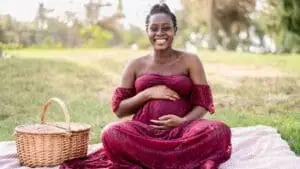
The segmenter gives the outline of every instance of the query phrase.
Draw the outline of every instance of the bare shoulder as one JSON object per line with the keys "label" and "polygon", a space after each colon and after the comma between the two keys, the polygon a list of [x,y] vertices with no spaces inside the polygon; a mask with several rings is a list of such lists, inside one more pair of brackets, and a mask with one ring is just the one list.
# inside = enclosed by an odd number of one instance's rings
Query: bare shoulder
{"label": "bare shoulder", "polygon": [[186,65],[187,64],[189,66],[191,66],[191,64],[193,65],[197,64],[195,65],[199,64],[198,65],[200,64],[201,66],[201,61],[198,55],[196,54],[183,51],[178,51],[181,56],[184,56],[183,59]]}
{"label": "bare shoulder", "polygon": [[138,71],[145,63],[146,57],[148,56],[143,56],[139,57],[132,59],[128,61],[125,67],[125,71],[129,71],[135,74],[137,73],[137,69]]}
{"label": "bare shoulder", "polygon": [[122,75],[120,87],[130,88],[134,87],[134,82],[136,78],[138,72],[143,64],[144,60],[144,57],[139,57],[128,61],[124,69]]}
{"label": "bare shoulder", "polygon": [[205,72],[201,61],[200,60],[199,56],[196,54],[194,54],[186,52],[182,52],[182,53],[184,60],[185,63],[188,69],[189,74],[192,80],[195,84],[207,84],[207,81]]}

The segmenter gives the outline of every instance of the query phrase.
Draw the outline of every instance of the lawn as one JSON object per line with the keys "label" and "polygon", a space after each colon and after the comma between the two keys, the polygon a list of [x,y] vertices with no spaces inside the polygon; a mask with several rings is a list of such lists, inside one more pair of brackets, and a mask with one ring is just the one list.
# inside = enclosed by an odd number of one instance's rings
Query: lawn
{"label": "lawn", "polygon": [[[50,97],[59,97],[68,105],[72,121],[92,124],[92,130],[90,142],[95,143],[99,142],[99,134],[102,128],[111,121],[117,120],[110,108],[110,99],[113,90],[118,84],[122,70],[127,61],[146,53],[146,51],[134,51],[119,49],[95,50],[78,49],[74,50],[30,50],[8,51],[15,56],[9,59],[0,59],[0,140],[13,140],[12,134],[15,126],[27,123],[39,123],[39,115],[42,104]],[[209,82],[212,86],[217,109],[215,114],[208,116],[208,118],[223,120],[232,127],[262,124],[271,126],[277,129],[295,152],[300,156],[300,65],[300,55],[259,55],[224,52],[212,52],[202,51],[199,55],[205,67]],[[59,107],[54,103],[46,116],[48,120],[62,121],[64,116]]]}

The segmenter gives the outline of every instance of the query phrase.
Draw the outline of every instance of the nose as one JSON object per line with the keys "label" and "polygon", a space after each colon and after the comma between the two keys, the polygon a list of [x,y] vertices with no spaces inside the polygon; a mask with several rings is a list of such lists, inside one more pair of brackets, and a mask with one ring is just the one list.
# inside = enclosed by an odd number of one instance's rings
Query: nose
{"label": "nose", "polygon": [[164,33],[164,32],[161,27],[157,32],[157,35],[163,35]]}

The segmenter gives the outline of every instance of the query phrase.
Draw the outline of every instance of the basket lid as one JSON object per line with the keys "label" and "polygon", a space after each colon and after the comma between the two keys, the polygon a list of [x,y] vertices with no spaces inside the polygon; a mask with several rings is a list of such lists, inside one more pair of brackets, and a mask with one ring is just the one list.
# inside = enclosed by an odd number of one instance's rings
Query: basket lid
{"label": "basket lid", "polygon": [[26,133],[39,134],[61,134],[71,132],[79,132],[86,131],[90,130],[91,126],[87,124],[79,123],[70,123],[70,129],[70,130],[68,129],[69,125],[69,124],[68,124],[64,122],[48,122],[44,124],[29,124],[17,126],[15,129],[16,132]]}
{"label": "basket lid", "polygon": [[[15,132],[38,134],[56,134],[61,133],[80,132],[90,130],[91,126],[87,124],[79,123],[71,123],[70,120],[70,116],[68,112],[68,110],[66,106],[62,100],[58,98],[50,98],[43,106],[40,116],[41,122],[40,124],[27,124],[18,126],[15,128]],[[48,107],[52,102],[53,101],[54,101],[58,103],[61,107],[65,116],[65,122],[45,122],[45,115],[47,111]]]}

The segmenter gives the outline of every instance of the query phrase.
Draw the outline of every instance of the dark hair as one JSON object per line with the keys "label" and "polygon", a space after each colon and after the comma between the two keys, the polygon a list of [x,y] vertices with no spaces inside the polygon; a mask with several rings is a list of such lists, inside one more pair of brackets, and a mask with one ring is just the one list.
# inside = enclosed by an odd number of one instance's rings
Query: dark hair
{"label": "dark hair", "polygon": [[174,28],[177,29],[177,20],[175,15],[170,10],[168,6],[164,3],[160,4],[155,4],[151,9],[149,14],[147,15],[146,20],[146,29],[148,26],[151,15],[159,13],[163,13],[170,16],[173,23]]}

